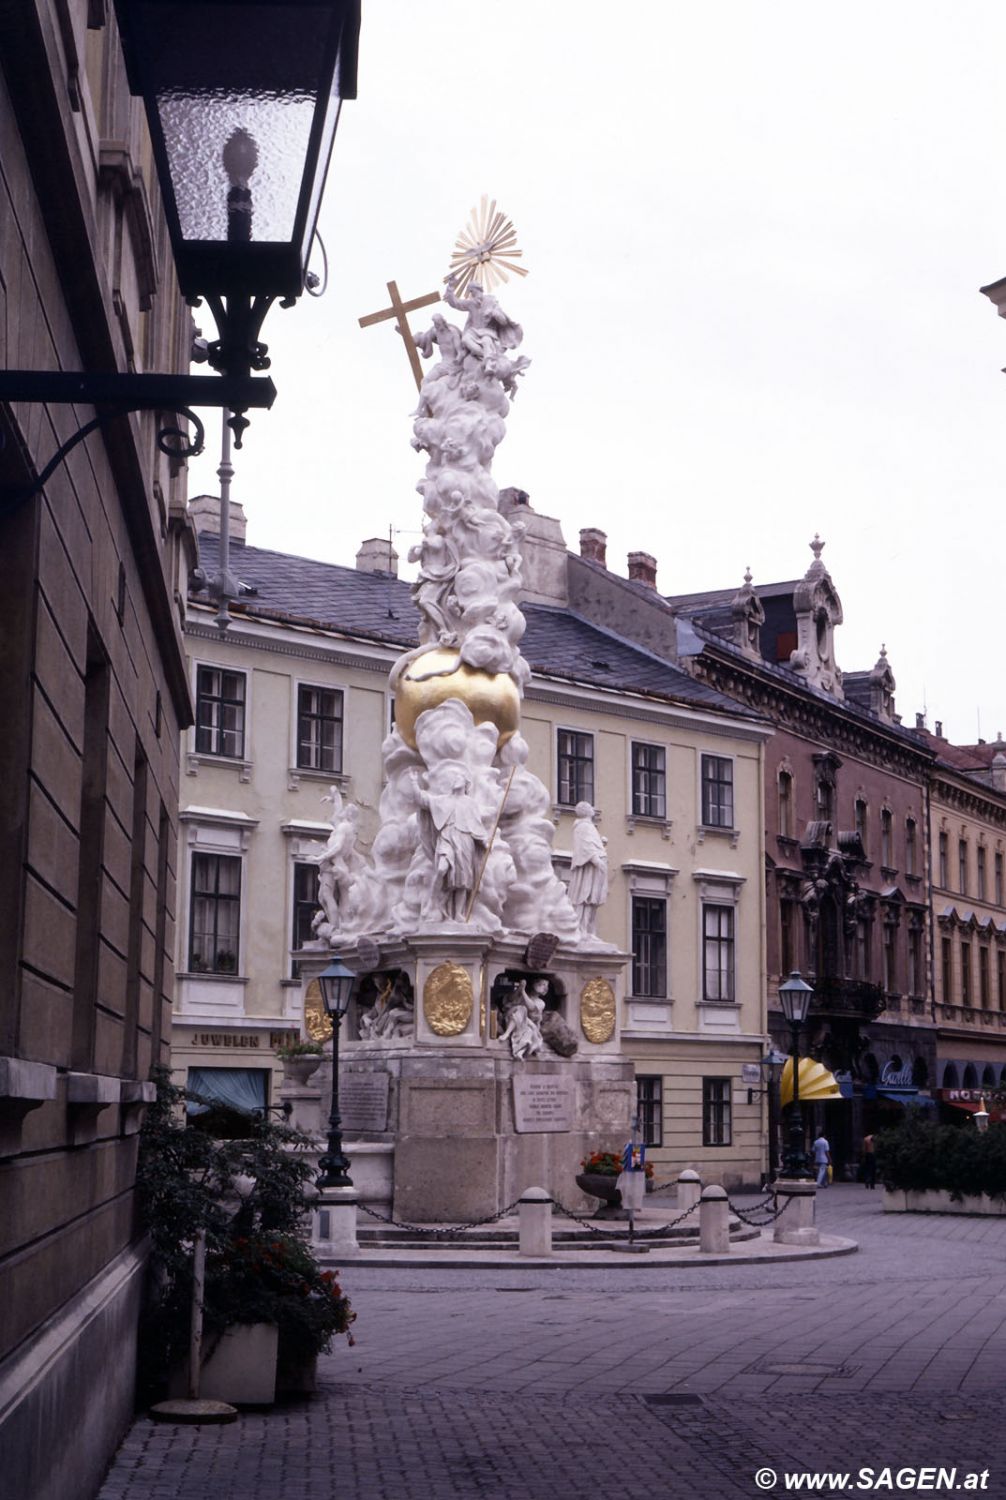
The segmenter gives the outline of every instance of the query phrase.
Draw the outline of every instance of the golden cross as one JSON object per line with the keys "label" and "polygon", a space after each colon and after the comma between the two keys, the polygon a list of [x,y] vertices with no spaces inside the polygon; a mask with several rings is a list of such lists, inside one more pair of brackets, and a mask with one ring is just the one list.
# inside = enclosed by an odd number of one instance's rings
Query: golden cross
{"label": "golden cross", "polygon": [[410,312],[440,301],[440,294],[435,292],[405,303],[401,301],[396,282],[392,281],[386,284],[392,306],[358,319],[361,328],[393,318],[396,320],[398,330],[403,338],[418,389],[422,386],[423,373],[418,350],[412,335],[406,315]]}

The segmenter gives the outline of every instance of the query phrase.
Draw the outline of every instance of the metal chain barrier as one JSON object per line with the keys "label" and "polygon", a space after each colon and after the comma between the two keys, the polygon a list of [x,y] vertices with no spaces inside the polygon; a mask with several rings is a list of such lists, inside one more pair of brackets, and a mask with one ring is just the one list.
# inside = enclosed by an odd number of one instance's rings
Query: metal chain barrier
{"label": "metal chain barrier", "polygon": [[642,1230],[599,1229],[585,1217],[577,1214],[567,1208],[555,1199],[551,1199],[552,1205],[560,1214],[570,1219],[603,1238],[616,1239],[629,1239],[633,1240],[658,1238],[664,1236],[690,1216],[699,1207],[697,1202],[675,1219],[655,1228]]}
{"label": "metal chain barrier", "polygon": [[519,1205],[520,1198],[494,1214],[469,1222],[446,1227],[436,1227],[416,1225],[395,1219],[369,1207],[362,1203],[358,1203],[358,1209],[372,1218],[388,1225],[417,1234],[437,1238],[452,1238],[459,1237],[469,1230],[498,1222],[508,1215]]}
{"label": "metal chain barrier", "polygon": [[[548,1200],[558,1213],[599,1238],[610,1240],[637,1240],[662,1238],[689,1218],[701,1205],[697,1202],[667,1223],[638,1231],[632,1226],[626,1230],[606,1227],[600,1228],[587,1216],[575,1213],[555,1198]],[[522,1200],[518,1199],[494,1214],[472,1221],[451,1226],[437,1227],[418,1225],[398,1220],[360,1203],[357,1208],[372,1219],[411,1233],[442,1239],[459,1238],[469,1230],[500,1222],[518,1208]],[[768,1208],[776,1199],[776,1194],[770,1194],[749,1210],[742,1209],[728,1198],[728,1207],[741,1222],[751,1227],[763,1227],[778,1220],[794,1200],[788,1195],[781,1207]],[[648,1196],[678,1184],[672,1181],[653,1190]],[[765,1216],[757,1220],[753,1215],[763,1211]]]}

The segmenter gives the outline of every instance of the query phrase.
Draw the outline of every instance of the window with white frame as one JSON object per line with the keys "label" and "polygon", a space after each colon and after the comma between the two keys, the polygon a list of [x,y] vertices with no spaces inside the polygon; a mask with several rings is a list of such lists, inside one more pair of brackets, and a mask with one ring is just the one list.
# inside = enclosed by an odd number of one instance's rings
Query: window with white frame
{"label": "window with white frame", "polygon": [[192,855],[190,917],[189,969],[190,973],[237,974],[239,967],[240,906],[241,894],[241,858],[234,856],[196,852]]}
{"label": "window with white frame", "polygon": [[664,747],[634,741],[631,746],[632,764],[632,812],[635,816],[659,818],[666,818],[666,755]]}
{"label": "window with white frame", "polygon": [[594,804],[594,739],[593,734],[560,729],[557,732],[558,801],[560,805],[573,807],[582,800]]}
{"label": "window with white frame", "polygon": [[633,996],[665,998],[667,994],[667,902],[663,896],[632,895],[632,974]]}
{"label": "window with white frame", "polygon": [[735,1001],[735,912],[733,907],[706,903],[702,908],[703,988],[703,999],[707,1001]]}
{"label": "window with white frame", "polygon": [[642,1142],[647,1146],[658,1147],[662,1146],[662,1105],[663,1077],[654,1075],[637,1075],[636,1081],[637,1095],[637,1115]]}
{"label": "window with white frame", "polygon": [[[291,945],[294,950],[299,950],[314,937],[313,922],[319,907],[318,889],[319,885],[319,864],[297,861],[293,869],[293,912]],[[295,978],[299,977],[299,965],[294,959],[291,963],[291,975]]]}
{"label": "window with white frame", "polygon": [[733,762],[728,758],[704,754],[701,758],[701,821],[704,826],[715,828],[734,828],[734,816]]}
{"label": "window with white frame", "polygon": [[196,671],[196,714],[195,745],[196,753],[240,759],[245,753],[246,678],[244,673],[199,664]]}
{"label": "window with white frame", "polygon": [[730,1079],[721,1077],[705,1077],[702,1081],[703,1146],[730,1146],[732,1142],[732,1088]]}
{"label": "window with white frame", "polygon": [[296,766],[300,769],[331,773],[341,773],[343,760],[343,695],[342,690],[299,684],[297,695],[297,727]]}

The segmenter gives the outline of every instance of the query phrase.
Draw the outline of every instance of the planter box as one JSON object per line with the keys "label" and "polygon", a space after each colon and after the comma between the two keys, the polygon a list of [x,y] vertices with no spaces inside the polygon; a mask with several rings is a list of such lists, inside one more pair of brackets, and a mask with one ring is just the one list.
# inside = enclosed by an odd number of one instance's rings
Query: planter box
{"label": "planter box", "polygon": [[965,1197],[955,1202],[948,1190],[929,1190],[918,1192],[884,1189],[883,1210],[887,1212],[907,1212],[1000,1217],[1006,1215],[1006,1204],[987,1195]]}
{"label": "planter box", "polygon": [[[223,1401],[236,1405],[269,1405],[275,1401],[278,1341],[278,1330],[275,1325],[261,1323],[252,1325],[236,1325],[223,1334],[212,1350],[212,1354],[203,1360],[200,1383],[200,1398]],[[169,1394],[173,1399],[187,1395],[187,1367],[174,1372],[169,1383]]]}

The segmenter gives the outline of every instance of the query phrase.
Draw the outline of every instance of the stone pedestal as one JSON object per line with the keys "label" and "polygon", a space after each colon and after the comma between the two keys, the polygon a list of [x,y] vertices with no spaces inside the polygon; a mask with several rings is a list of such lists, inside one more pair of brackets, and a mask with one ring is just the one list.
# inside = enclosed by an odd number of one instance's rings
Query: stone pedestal
{"label": "stone pedestal", "polygon": [[[493,1000],[501,981],[544,973],[525,964],[527,940],[464,932],[422,935],[340,948],[343,961],[358,973],[405,975],[415,1001],[415,1035],[405,1038],[360,1040],[358,1016],[351,1009],[340,1039],[340,1100],[344,1137],[354,1164],[363,1145],[383,1148],[370,1175],[390,1180],[391,1201],[374,1205],[408,1223],[467,1222],[492,1215],[516,1202],[531,1184],[541,1184],[555,1200],[576,1211],[588,1212],[593,1206],[574,1183],[582,1160],[596,1150],[622,1150],[635,1109],[634,1071],[618,1045],[625,954],[560,946],[549,959],[550,1001],[579,1042],[570,1058],[545,1048],[532,1058],[514,1059],[509,1044],[499,1039],[499,1011]],[[324,963],[324,958],[305,949],[297,955],[305,984]]]}
{"label": "stone pedestal", "polygon": [[[691,1169],[685,1169],[678,1175],[677,1200],[677,1206],[680,1213],[690,1210],[694,1210],[700,1201],[702,1190],[702,1183],[699,1174]],[[694,1217],[689,1223],[688,1227],[694,1227]]]}
{"label": "stone pedestal", "polygon": [[313,1208],[313,1243],[327,1254],[338,1256],[355,1255],[358,1251],[357,1228],[357,1205],[359,1201],[359,1194],[355,1188],[328,1188],[320,1189]]}
{"label": "stone pedestal", "polygon": [[776,1221],[773,1235],[774,1243],[794,1245],[819,1245],[820,1236],[815,1224],[816,1186],[812,1181],[787,1179],[778,1179],[774,1186],[777,1209],[786,1209]]}
{"label": "stone pedestal", "polygon": [[552,1255],[551,1225],[551,1198],[545,1189],[530,1187],[523,1193],[519,1207],[519,1253],[524,1256],[540,1257]]}
{"label": "stone pedestal", "polygon": [[730,1251],[728,1194],[721,1185],[713,1184],[703,1190],[699,1207],[700,1233],[699,1246],[700,1252],[722,1254]]}
{"label": "stone pedestal", "polygon": [[315,1076],[308,1082],[301,1082],[292,1076],[285,1075],[277,1093],[280,1103],[291,1103],[291,1112],[286,1122],[291,1128],[313,1137],[324,1135],[324,1124],[321,1111],[322,1091]]}

